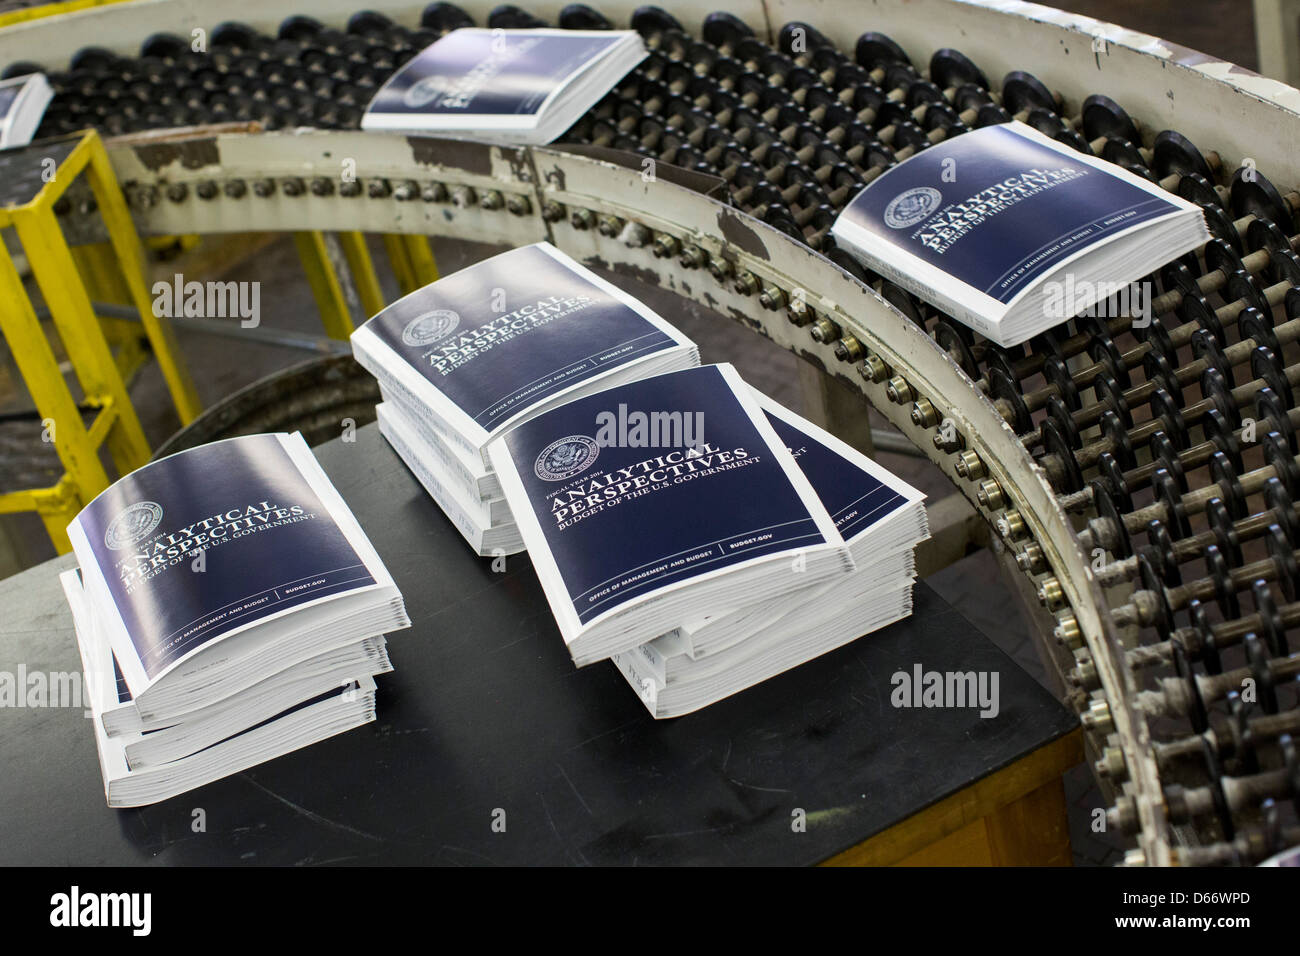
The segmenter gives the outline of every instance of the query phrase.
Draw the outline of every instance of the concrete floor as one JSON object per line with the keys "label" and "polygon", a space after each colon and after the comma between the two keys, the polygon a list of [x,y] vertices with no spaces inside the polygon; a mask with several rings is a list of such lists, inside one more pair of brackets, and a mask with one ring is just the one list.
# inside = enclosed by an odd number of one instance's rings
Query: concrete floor
{"label": "concrete floor", "polygon": [[[1138,4],[1107,0],[1074,0],[1057,5],[1098,19],[1120,23],[1253,68],[1255,60],[1251,6],[1243,0],[1147,0]],[[635,294],[641,294],[700,344],[704,362],[732,361],[747,379],[793,409],[803,411],[797,384],[797,359],[733,323],[619,281]],[[931,576],[928,583],[1041,682],[1044,674],[1023,620],[1008,620],[1004,608],[1013,602],[989,554],[981,552]],[[194,369],[203,403],[208,406],[239,388],[304,359],[303,352],[225,337],[182,333],[180,342]],[[274,329],[320,334],[319,321],[291,242],[284,238],[222,276],[196,276],[261,282],[263,325]],[[1114,864],[1121,854],[1114,839],[1091,832],[1092,811],[1103,804],[1086,768],[1077,768],[1066,779],[1076,864],[1082,865]],[[31,516],[7,516],[0,519],[0,578],[54,554],[39,522]],[[156,447],[179,426],[156,366],[149,363],[133,383],[132,395],[151,445]],[[952,487],[938,470],[916,458],[881,453],[878,460],[936,499],[950,492]],[[487,254],[487,247],[465,247],[439,243],[435,247],[444,274]],[[4,375],[7,356],[0,356],[0,413],[27,404],[12,375]],[[0,463],[4,463],[4,430],[13,426],[0,423]],[[7,473],[0,487],[12,487],[15,475]],[[391,298],[396,291],[390,280],[385,291]]]}

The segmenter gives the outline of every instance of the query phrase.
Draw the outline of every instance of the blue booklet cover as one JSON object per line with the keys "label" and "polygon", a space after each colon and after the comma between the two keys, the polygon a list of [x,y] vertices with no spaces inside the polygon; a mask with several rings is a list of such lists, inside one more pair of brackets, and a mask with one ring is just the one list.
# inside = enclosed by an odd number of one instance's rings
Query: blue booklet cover
{"label": "blue booklet cover", "polygon": [[[842,548],[843,541],[822,504],[733,368],[720,364],[661,375],[575,400],[516,427],[491,446],[492,459],[567,643],[587,626],[670,590],[714,579],[773,555]],[[639,441],[630,430],[619,439],[604,426],[627,409],[684,417],[699,413],[703,427],[693,444]]]}
{"label": "blue booklet cover", "polygon": [[391,582],[369,543],[318,466],[300,435],[264,434],[226,440],[184,451],[144,466],[111,486],[83,509],[68,528],[91,605],[106,618],[106,631],[122,681],[135,697],[187,657],[223,638],[301,606]]}
{"label": "blue booklet cover", "polygon": [[[1151,272],[1153,254],[1166,261],[1205,241],[1203,217],[1194,205],[1115,165],[1056,142],[1024,124],[1016,122],[981,128],[940,142],[892,168],[865,187],[843,211],[833,227],[833,235],[872,268],[1002,344],[1011,344],[1001,321],[1051,276],[1071,267],[1085,280],[1092,265],[1079,260],[1122,238],[1136,236],[1142,228],[1182,218],[1188,222],[1188,238],[1171,240],[1178,251],[1160,253],[1158,241],[1143,238],[1146,259],[1122,255],[1119,248],[1100,276],[1117,289]],[[1110,292],[1079,301],[1079,311],[1108,296]],[[1051,326],[1075,315],[1074,310],[1052,318]]]}
{"label": "blue booklet cover", "polygon": [[355,357],[414,413],[427,412],[426,421],[478,454],[490,438],[515,421],[564,396],[639,363],[659,359],[682,367],[699,363],[694,344],[655,313],[545,242],[508,251],[462,270],[410,294],[383,310],[352,335]]}
{"label": "blue booklet cover", "polygon": [[850,543],[858,540],[909,505],[923,500],[923,495],[859,452],[760,393],[756,393],[759,403],[778,437],[783,441],[831,516],[845,541]]}
{"label": "blue booklet cover", "polygon": [[[524,133],[539,126],[556,103],[595,72],[597,65],[616,57],[619,61],[603,88],[585,90],[586,98],[594,102],[645,53],[635,31],[573,31],[553,29],[518,30],[463,28],[443,36],[396,72],[374,97],[362,119],[362,129],[441,132],[448,134],[489,133],[509,130]],[[619,55],[633,51],[630,59]]]}

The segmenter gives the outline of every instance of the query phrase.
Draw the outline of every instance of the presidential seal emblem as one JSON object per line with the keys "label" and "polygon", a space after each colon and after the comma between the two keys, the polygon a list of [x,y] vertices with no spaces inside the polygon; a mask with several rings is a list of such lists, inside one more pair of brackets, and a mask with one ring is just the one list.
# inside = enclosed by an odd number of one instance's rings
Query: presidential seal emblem
{"label": "presidential seal emblem", "polygon": [[448,91],[448,79],[439,75],[430,75],[419,80],[406,90],[403,95],[403,102],[409,109],[420,109],[426,107]]}
{"label": "presidential seal emblem", "polygon": [[454,310],[438,309],[423,313],[410,321],[403,330],[401,338],[406,345],[413,347],[422,347],[434,344],[452,333],[458,326],[461,317]]}
{"label": "presidential seal emblem", "polygon": [[887,226],[894,229],[907,228],[920,222],[937,210],[942,200],[942,194],[936,189],[929,187],[916,187],[899,194],[886,207],[883,218]]}
{"label": "presidential seal emblem", "polygon": [[558,481],[567,479],[584,471],[597,459],[599,449],[595,440],[587,436],[573,435],[557,440],[546,447],[538,456],[535,463],[535,474],[540,478],[547,481]]}
{"label": "presidential seal emblem", "polygon": [[109,523],[104,535],[104,543],[110,550],[119,550],[134,545],[149,536],[159,525],[163,516],[163,508],[153,501],[143,501],[131,505],[124,509]]}

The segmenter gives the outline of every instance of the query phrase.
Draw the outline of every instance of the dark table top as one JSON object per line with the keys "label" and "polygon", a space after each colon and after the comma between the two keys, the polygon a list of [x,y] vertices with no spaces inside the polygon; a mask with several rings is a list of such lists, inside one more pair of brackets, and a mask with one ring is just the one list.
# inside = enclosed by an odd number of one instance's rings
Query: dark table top
{"label": "dark table top", "polygon": [[[388,639],[395,673],[379,678],[377,722],[155,806],[114,812],[105,805],[90,725],[80,708],[0,708],[0,864],[317,864],[334,862],[421,864],[809,864],[828,858],[1069,732],[1076,723],[1062,705],[922,582],[916,585],[913,617],[685,718],[655,722],[610,662],[574,669],[526,555],[510,557],[504,574],[474,555],[371,425],[351,443],[333,442],[317,449],[320,460],[394,575],[415,624]],[[79,671],[71,623],[56,577],[73,560],[65,556],[0,582],[0,671]],[[890,705],[891,675],[919,663],[927,670],[999,672],[1001,707],[998,717],[982,720],[974,709],[897,709]],[[807,832],[792,831],[793,810],[807,812]],[[191,829],[198,808],[206,818],[206,833]]]}

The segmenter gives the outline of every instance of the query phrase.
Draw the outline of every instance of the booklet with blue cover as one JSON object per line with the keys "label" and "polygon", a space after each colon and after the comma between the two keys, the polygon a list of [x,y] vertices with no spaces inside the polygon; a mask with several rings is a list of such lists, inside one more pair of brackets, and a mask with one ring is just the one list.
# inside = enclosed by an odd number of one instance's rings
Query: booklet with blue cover
{"label": "booklet with blue cover", "polygon": [[443,278],[387,307],[352,335],[356,360],[378,378],[384,401],[378,413],[381,431],[475,551],[484,557],[515,553],[524,546],[485,450],[488,441],[543,410],[603,388],[676,369],[698,366],[698,349],[685,336],[643,304],[544,241],[503,253]]}
{"label": "booklet with blue cover", "polygon": [[[474,551],[481,556],[510,555],[524,550],[524,544],[503,496],[485,501],[471,494],[444,469],[438,455],[430,450],[435,441],[427,440],[428,430],[420,428],[415,419],[404,411],[399,402],[386,401],[376,406],[377,425],[381,433]],[[505,506],[506,516],[496,520],[490,511],[491,505],[497,503]]]}
{"label": "booklet with blue cover", "polygon": [[587,31],[548,29],[495,29],[461,28],[445,35],[398,70],[376,94],[361,121],[362,129],[406,132],[516,144],[547,144],[566,130],[648,54],[637,31]]}
{"label": "booklet with blue cover", "polygon": [[698,351],[693,343],[653,311],[544,241],[502,253],[445,277],[406,296],[381,311],[353,334],[351,341],[357,361],[377,378],[387,395],[445,438],[487,461],[483,450],[490,439],[545,408],[596,390],[645,376],[698,365]]}
{"label": "booklet with blue cover", "polygon": [[813,585],[789,594],[762,597],[741,607],[714,609],[637,648],[612,658],[656,718],[678,716],[706,706],[910,614],[915,545],[929,536],[922,494],[864,455],[757,391],[753,393],[771,424],[830,513],[854,557],[857,568],[845,579]]}
{"label": "booklet with blue cover", "polygon": [[0,149],[29,144],[37,129],[54,94],[44,74],[37,73],[0,80]]}
{"label": "booklet with blue cover", "polygon": [[869,267],[1000,345],[1014,346],[1114,296],[1129,303],[1128,287],[1163,264],[1204,244],[1210,237],[1199,207],[1120,167],[1057,142],[1020,122],[985,127],[942,141],[897,165],[866,186],[841,213],[832,228],[833,237]]}
{"label": "booklet with blue cover", "polygon": [[[850,573],[854,561],[828,512],[734,369],[727,364],[667,373],[577,399],[518,425],[489,447],[492,460],[569,651],[579,666],[637,646],[712,607],[737,607],[764,595],[785,594]],[[618,424],[644,422],[642,429]]]}
{"label": "booklet with blue cover", "polygon": [[374,720],[376,687],[372,676],[391,670],[383,636],[372,637],[321,655],[266,679],[238,695],[237,706],[227,699],[186,715],[180,722],[156,729],[141,728],[129,690],[87,601],[79,571],[72,569],[59,576],[72,613],[84,674],[84,683],[108,805],[114,807],[139,806],[158,802]]}
{"label": "booklet with blue cover", "polygon": [[360,639],[408,625],[401,596],[375,550],[299,435],[278,433],[234,438],[190,449],[150,463],[123,478],[92,500],[69,525],[68,533],[82,573],[86,595],[144,726],[159,726],[251,687],[268,676]]}

